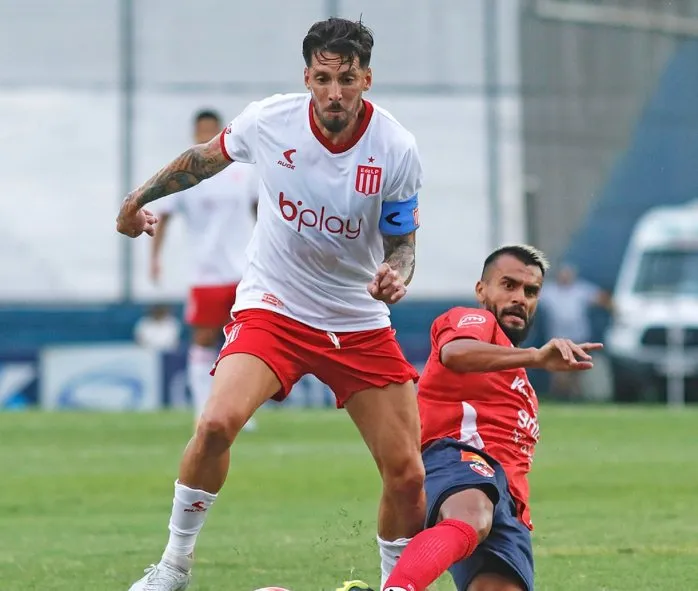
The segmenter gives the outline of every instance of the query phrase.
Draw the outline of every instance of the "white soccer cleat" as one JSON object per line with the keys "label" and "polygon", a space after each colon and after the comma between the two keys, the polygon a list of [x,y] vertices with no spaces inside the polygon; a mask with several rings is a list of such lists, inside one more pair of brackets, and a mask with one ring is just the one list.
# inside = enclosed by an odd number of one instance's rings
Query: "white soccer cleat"
{"label": "white soccer cleat", "polygon": [[145,576],[136,582],[130,587],[129,591],[183,591],[188,587],[191,579],[190,571],[185,571],[162,561],[156,565],[151,565],[145,569]]}

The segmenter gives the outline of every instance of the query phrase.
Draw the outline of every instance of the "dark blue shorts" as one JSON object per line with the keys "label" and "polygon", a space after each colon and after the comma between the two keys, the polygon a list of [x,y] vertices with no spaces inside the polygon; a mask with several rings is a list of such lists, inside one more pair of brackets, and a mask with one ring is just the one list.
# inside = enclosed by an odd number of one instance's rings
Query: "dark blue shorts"
{"label": "dark blue shorts", "polygon": [[[423,452],[423,456],[426,472],[427,516],[426,527],[434,526],[437,521],[441,505],[450,496],[465,489],[477,488],[485,492],[494,504],[493,524],[489,535],[470,557],[458,562],[449,569],[458,591],[465,591],[477,574],[484,572],[492,572],[517,577],[527,591],[534,591],[534,566],[530,531],[517,518],[514,502],[509,491],[507,479],[503,469],[498,463],[485,453],[452,439],[443,439],[434,443]],[[467,454],[475,454],[486,460],[485,464]]]}

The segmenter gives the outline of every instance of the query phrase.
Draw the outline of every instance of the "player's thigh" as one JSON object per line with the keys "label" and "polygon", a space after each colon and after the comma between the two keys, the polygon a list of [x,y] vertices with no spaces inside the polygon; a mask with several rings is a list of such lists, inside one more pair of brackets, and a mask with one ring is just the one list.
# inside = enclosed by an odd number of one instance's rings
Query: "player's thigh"
{"label": "player's thigh", "polygon": [[467,588],[467,591],[528,591],[517,576],[513,573],[509,574],[504,573],[482,572],[475,577]]}
{"label": "player's thigh", "polygon": [[414,382],[410,381],[399,384],[394,383],[380,388],[376,387],[366,389],[355,393],[345,402],[344,406],[358,429],[372,454],[381,473],[399,471],[403,469],[414,469],[421,472],[420,435],[420,424]]}
{"label": "player's thigh", "polygon": [[206,404],[203,414],[203,419],[225,418],[230,421],[244,424],[257,408],[281,390],[282,384],[276,374],[267,363],[255,355],[244,353],[232,353],[220,359],[217,363],[213,382],[211,395]]}
{"label": "player's thigh", "polygon": [[213,369],[214,376],[212,394],[204,411],[204,416],[212,421],[218,416],[225,417],[240,427],[262,403],[271,398],[282,399],[287,396],[294,384],[306,372],[302,353],[290,334],[284,318],[262,310],[250,310],[239,313],[225,329],[226,340]]}
{"label": "player's thigh", "polygon": [[315,360],[313,372],[333,390],[339,407],[345,407],[365,440],[382,473],[387,466],[391,471],[398,470],[400,465],[418,463],[421,470],[420,441],[420,425],[414,381],[419,375],[405,358],[391,328],[374,330],[345,333],[337,336],[337,346]]}
{"label": "player's thigh", "polygon": [[231,355],[244,354],[254,357],[276,376],[281,387],[271,396],[279,402],[287,397],[295,383],[305,374],[310,372],[307,360],[309,353],[304,344],[304,334],[302,325],[283,316],[266,310],[250,309],[235,314],[235,319],[224,328],[225,340],[213,369],[216,374],[221,361]]}

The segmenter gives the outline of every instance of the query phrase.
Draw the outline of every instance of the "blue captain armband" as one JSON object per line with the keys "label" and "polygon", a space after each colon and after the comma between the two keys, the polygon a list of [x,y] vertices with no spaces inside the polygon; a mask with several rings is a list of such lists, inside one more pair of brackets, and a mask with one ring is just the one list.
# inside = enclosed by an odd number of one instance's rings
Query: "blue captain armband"
{"label": "blue captain armband", "polygon": [[385,235],[397,236],[409,234],[414,231],[419,227],[418,204],[418,194],[404,201],[383,201],[379,225],[380,232]]}

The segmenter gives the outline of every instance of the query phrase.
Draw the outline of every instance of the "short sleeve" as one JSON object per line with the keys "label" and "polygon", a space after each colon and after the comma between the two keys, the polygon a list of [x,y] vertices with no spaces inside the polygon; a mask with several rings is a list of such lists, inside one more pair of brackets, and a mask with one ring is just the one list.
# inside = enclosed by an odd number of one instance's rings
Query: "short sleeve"
{"label": "short sleeve", "polygon": [[230,123],[220,135],[220,141],[222,150],[226,157],[232,161],[254,164],[256,162],[258,137],[258,118],[261,108],[261,102],[252,102],[234,119]]}
{"label": "short sleeve", "polygon": [[435,322],[434,331],[434,342],[439,350],[448,343],[454,340],[464,338],[489,343],[494,342],[495,338],[496,320],[490,312],[478,309],[454,308]]}
{"label": "short sleeve", "polygon": [[408,148],[398,165],[396,173],[383,196],[383,201],[406,201],[416,197],[422,185],[422,179],[423,175],[421,162],[417,148],[416,141],[412,138]]}

